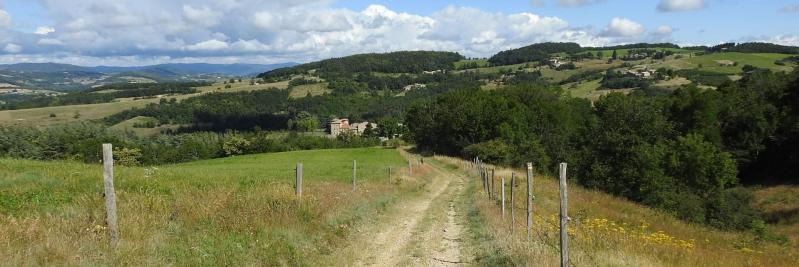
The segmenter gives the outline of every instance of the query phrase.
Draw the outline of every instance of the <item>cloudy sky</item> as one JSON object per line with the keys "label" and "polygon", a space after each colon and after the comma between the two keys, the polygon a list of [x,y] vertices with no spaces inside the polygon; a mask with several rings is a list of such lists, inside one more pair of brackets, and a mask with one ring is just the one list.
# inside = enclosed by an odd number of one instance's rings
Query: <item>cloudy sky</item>
{"label": "cloudy sky", "polygon": [[356,0],[350,1],[314,0],[0,0],[0,64],[24,62],[56,62],[83,65],[141,65],[171,62],[252,63],[304,62],[356,53],[407,50],[437,50],[456,51],[470,57],[485,57],[502,50],[545,41],[570,41],[586,46],[597,46],[638,42],[672,42],[680,44],[713,44],[730,41],[763,41],[799,46],[799,0],[492,0],[488,1],[402,0]]}

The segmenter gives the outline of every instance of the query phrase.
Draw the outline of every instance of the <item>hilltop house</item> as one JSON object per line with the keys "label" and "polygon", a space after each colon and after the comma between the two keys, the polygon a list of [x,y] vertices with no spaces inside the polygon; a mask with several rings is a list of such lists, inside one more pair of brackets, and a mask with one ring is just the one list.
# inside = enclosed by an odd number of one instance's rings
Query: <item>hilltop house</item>
{"label": "hilltop house", "polygon": [[373,129],[378,128],[376,123],[365,122],[357,123],[350,124],[348,118],[335,118],[330,121],[329,126],[330,132],[330,136],[336,137],[343,133],[352,133],[356,135],[362,135],[369,126]]}
{"label": "hilltop house", "polygon": [[417,89],[422,89],[427,87],[426,84],[416,83],[414,84],[404,86],[403,90],[405,91],[409,91]]}
{"label": "hilltop house", "polygon": [[629,69],[623,72],[625,73],[629,75],[630,75],[645,79],[650,79],[655,77],[655,71],[647,68],[643,68],[645,69]]}
{"label": "hilltop house", "polygon": [[564,64],[563,62],[558,59],[560,58],[553,58],[549,60],[549,65],[553,68],[557,68],[563,64]]}

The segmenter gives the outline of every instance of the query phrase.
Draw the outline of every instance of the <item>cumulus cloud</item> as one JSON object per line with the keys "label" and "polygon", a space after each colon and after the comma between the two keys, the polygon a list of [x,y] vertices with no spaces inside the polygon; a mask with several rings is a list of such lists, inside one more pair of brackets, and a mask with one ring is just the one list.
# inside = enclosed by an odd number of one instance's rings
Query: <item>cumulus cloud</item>
{"label": "cumulus cloud", "polygon": [[[250,62],[276,62],[291,61],[304,62],[359,53],[407,50],[435,50],[456,51],[468,56],[489,56],[499,51],[545,41],[576,42],[586,46],[599,46],[618,42],[617,38],[609,37],[590,27],[574,28],[562,18],[525,12],[507,14],[466,7],[449,6],[427,16],[395,11],[383,5],[371,5],[362,10],[335,8],[331,0],[176,0],[172,1],[150,0],[77,0],[73,1],[39,0],[57,29],[47,25],[28,33],[10,31],[0,41],[5,44],[14,43],[18,48],[8,47],[17,54],[5,54],[0,62],[28,60],[37,61],[67,61],[71,63],[128,64],[137,57],[141,62],[190,60],[216,62],[243,60]],[[609,33],[628,35],[628,31],[613,29]],[[596,1],[567,2],[568,5],[583,4]]]}
{"label": "cumulus cloud", "polygon": [[661,0],[657,8],[660,12],[672,12],[687,11],[703,9],[706,5],[705,0]]}
{"label": "cumulus cloud", "polygon": [[742,38],[737,42],[764,42],[771,43],[788,46],[799,46],[799,35],[778,35],[771,37],[764,36],[758,37],[748,37]]}
{"label": "cumulus cloud", "polygon": [[658,35],[670,35],[673,33],[673,29],[669,26],[665,25],[661,25],[663,26],[660,26],[653,31],[653,34]]}
{"label": "cumulus cloud", "polygon": [[672,35],[675,30],[671,27],[667,25],[662,25],[650,31],[648,37],[643,41],[650,42],[672,42]]}
{"label": "cumulus cloud", "polygon": [[580,6],[594,4],[605,1],[603,0],[557,0],[557,4],[561,6]]}
{"label": "cumulus cloud", "polygon": [[39,39],[37,42],[37,44],[47,46],[59,45],[63,45],[64,43],[61,41],[57,39],[47,38],[42,38],[44,39]]}
{"label": "cumulus cloud", "polygon": [[[441,50],[458,52],[471,57],[489,56],[499,51],[540,42],[575,42],[585,46],[597,46],[657,40],[669,40],[674,30],[666,25],[648,30],[642,24],[622,17],[614,18],[605,26],[573,26],[563,18],[530,12],[502,13],[467,7],[449,6],[428,15],[399,12],[382,5],[372,5],[360,10],[336,8],[331,0],[96,0],[37,0],[47,12],[51,27],[41,27],[34,32],[20,32],[8,27],[0,27],[0,49],[6,48],[0,62],[49,61],[88,64],[124,65],[169,62],[202,62],[229,63],[245,61],[266,63],[291,61],[304,62],[359,53],[407,50]],[[576,6],[597,3],[605,0],[552,0],[553,5]],[[674,10],[687,10],[684,0],[664,1],[660,4]],[[0,11],[0,26],[9,26],[11,15]],[[531,0],[531,4],[542,3],[550,0]],[[790,42],[790,37],[784,37],[782,42]]]}
{"label": "cumulus cloud", "polygon": [[19,45],[12,43],[8,43],[3,49],[4,52],[14,54],[19,53],[22,51],[22,47]]}
{"label": "cumulus cloud", "polygon": [[627,38],[640,36],[645,32],[645,28],[640,24],[634,21],[625,18],[621,18],[615,17],[609,23],[603,32],[603,36],[614,37],[625,37]]}
{"label": "cumulus cloud", "polygon": [[47,35],[56,31],[55,30],[53,27],[49,27],[41,26],[39,28],[38,26],[34,32],[34,34],[41,35]]}
{"label": "cumulus cloud", "polygon": [[0,9],[0,27],[6,27],[10,25],[11,21],[11,16],[4,10]]}
{"label": "cumulus cloud", "polygon": [[190,5],[183,5],[182,9],[183,15],[187,22],[204,26],[204,27],[208,27],[216,25],[220,20],[224,14],[220,12],[211,9],[209,6],[205,5],[198,7],[194,7]]}
{"label": "cumulus cloud", "polygon": [[216,51],[226,49],[230,47],[228,43],[223,41],[212,39],[214,40],[208,40],[197,43],[192,45],[189,45],[185,48],[190,51]]}

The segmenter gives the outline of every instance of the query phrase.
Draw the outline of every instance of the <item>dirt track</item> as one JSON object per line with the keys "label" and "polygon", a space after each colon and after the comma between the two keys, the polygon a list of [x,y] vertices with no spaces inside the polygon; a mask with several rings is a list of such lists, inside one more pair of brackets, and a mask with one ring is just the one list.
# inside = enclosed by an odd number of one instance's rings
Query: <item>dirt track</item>
{"label": "dirt track", "polygon": [[462,229],[461,222],[463,218],[456,205],[456,199],[461,196],[465,185],[465,178],[457,176],[441,168],[430,166],[432,170],[432,180],[423,193],[416,197],[398,203],[387,212],[387,216],[381,217],[377,223],[363,232],[358,242],[364,243],[357,247],[369,248],[355,253],[357,259],[354,264],[358,266],[461,266],[469,263],[469,258],[462,256],[463,246]]}

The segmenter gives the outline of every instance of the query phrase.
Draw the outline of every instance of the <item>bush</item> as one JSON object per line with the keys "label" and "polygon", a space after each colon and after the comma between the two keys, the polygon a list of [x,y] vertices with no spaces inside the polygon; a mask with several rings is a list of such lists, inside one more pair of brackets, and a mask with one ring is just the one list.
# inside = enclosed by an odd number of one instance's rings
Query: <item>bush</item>
{"label": "bush", "polygon": [[407,142],[399,138],[393,138],[395,139],[390,139],[383,142],[383,146],[393,148],[397,148],[405,146],[408,144]]}
{"label": "bush", "polygon": [[115,163],[124,166],[140,166],[140,159],[142,155],[141,149],[137,148],[124,148],[114,147],[114,152]]}
{"label": "bush", "polygon": [[479,157],[484,162],[502,165],[506,165],[509,163],[509,159],[511,152],[511,147],[500,140],[493,140],[467,146],[463,150],[463,154],[469,158]]}
{"label": "bush", "polygon": [[236,134],[228,134],[225,136],[225,140],[223,144],[223,149],[226,155],[230,156],[235,155],[239,155],[243,154],[250,145],[250,141]]}

